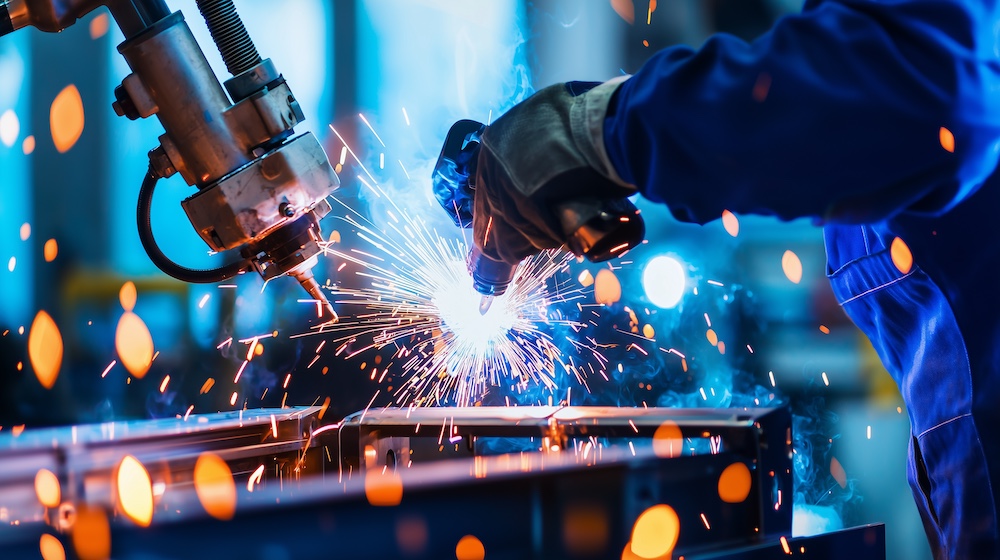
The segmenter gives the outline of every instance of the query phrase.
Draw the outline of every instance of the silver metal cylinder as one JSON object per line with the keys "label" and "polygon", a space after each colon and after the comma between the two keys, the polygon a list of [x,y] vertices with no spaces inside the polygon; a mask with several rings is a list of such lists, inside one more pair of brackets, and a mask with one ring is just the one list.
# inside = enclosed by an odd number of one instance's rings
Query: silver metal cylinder
{"label": "silver metal cylinder", "polygon": [[141,35],[120,45],[119,50],[143,84],[158,108],[157,115],[173,148],[182,161],[173,161],[188,182],[204,187],[251,161],[244,144],[222,116],[230,104],[228,98],[181,14],[177,12],[157,24]]}

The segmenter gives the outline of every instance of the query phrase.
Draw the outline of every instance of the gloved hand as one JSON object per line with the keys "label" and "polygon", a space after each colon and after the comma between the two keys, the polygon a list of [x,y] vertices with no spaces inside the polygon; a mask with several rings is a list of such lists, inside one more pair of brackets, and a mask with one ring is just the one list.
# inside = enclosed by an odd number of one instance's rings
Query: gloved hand
{"label": "gloved hand", "polygon": [[563,246],[569,233],[565,231],[557,215],[561,203],[583,197],[593,197],[603,199],[624,198],[637,192],[634,187],[623,182],[612,167],[604,148],[603,123],[611,97],[624,77],[601,84],[576,82],[554,85],[541,90],[513,108],[487,127],[482,136],[475,177],[474,224],[474,242],[488,258],[514,265],[541,250]]}

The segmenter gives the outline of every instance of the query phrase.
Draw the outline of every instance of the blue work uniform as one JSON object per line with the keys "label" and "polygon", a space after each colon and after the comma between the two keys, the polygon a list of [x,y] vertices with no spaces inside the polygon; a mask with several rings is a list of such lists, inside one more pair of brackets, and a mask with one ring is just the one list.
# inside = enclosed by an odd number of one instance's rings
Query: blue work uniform
{"label": "blue work uniform", "polygon": [[619,176],[652,200],[665,203],[679,220],[703,223],[719,218],[724,210],[789,218],[811,217],[825,228],[829,280],[844,310],[870,338],[907,404],[911,430],[908,477],[936,558],[1000,558],[997,505],[1000,501],[1000,173],[996,173],[1000,143],[1000,5],[994,0],[831,0],[807,2],[801,14],[783,18],[766,34],[750,44],[726,35],[715,35],[698,50],[678,46],[658,52],[616,92],[604,123],[605,149]]}

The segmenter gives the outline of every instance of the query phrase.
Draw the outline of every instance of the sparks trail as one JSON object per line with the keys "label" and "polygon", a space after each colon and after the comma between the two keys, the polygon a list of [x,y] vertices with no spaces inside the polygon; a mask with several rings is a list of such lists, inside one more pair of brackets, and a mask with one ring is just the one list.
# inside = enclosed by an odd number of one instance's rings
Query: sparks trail
{"label": "sparks trail", "polygon": [[579,356],[566,357],[559,346],[564,342],[553,333],[561,326],[578,331],[585,326],[566,317],[553,307],[585,297],[581,290],[568,287],[569,280],[554,278],[565,271],[572,255],[545,253],[519,266],[509,290],[484,317],[478,313],[479,294],[475,290],[464,259],[469,249],[461,240],[445,238],[401,208],[395,207],[384,231],[365,218],[349,214],[343,217],[367,246],[343,251],[327,247],[328,254],[359,267],[355,274],[369,284],[361,288],[330,287],[335,304],[361,308],[338,323],[317,328],[312,334],[331,334],[335,353],[349,358],[366,351],[393,345],[396,349],[385,369],[393,368],[396,375],[404,379],[394,398],[397,404],[433,405],[453,402],[463,407],[472,404],[492,386],[514,385],[525,389],[531,383],[555,392],[560,369],[582,381],[583,369],[576,364],[590,358],[602,365],[605,361],[595,349],[564,336]]}
{"label": "sparks trail", "polygon": [[328,286],[334,303],[348,311],[337,322],[321,325],[300,336],[325,336],[331,343],[326,347],[338,356],[350,358],[367,351],[394,347],[392,355],[381,371],[401,380],[393,396],[397,405],[475,404],[491,386],[526,391],[536,388],[556,394],[564,374],[584,384],[585,373],[604,369],[607,362],[597,349],[559,332],[570,331],[576,336],[587,324],[568,318],[560,309],[563,303],[574,310],[585,295],[582,289],[574,287],[568,266],[574,257],[564,252],[547,252],[521,263],[506,294],[498,298],[489,313],[479,315],[479,294],[475,291],[466,263],[468,240],[441,234],[419,217],[402,208],[361,163],[354,151],[345,144],[345,148],[366,173],[358,178],[387,207],[383,214],[369,219],[335,198],[346,212],[336,218],[348,223],[360,242],[348,249],[327,242],[323,251],[345,264],[355,265],[355,273],[365,287]]}

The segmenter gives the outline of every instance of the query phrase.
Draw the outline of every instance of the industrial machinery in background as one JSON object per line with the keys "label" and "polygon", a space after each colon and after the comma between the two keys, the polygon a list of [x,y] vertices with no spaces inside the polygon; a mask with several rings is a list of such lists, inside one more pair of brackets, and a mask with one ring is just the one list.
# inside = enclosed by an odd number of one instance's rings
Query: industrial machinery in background
{"label": "industrial machinery in background", "polygon": [[[644,222],[637,208],[627,199],[600,199],[586,197],[567,201],[551,209],[561,225],[567,246],[575,255],[596,263],[619,257],[642,242],[645,234]],[[471,120],[459,120],[450,128],[432,173],[433,188],[436,199],[459,227],[472,228],[477,162],[481,147],[480,138],[487,125]],[[504,262],[495,260],[485,254],[476,246],[471,246],[468,258],[468,264],[474,287],[481,296],[480,313],[486,314],[494,298],[504,294],[513,279],[516,267]],[[495,243],[489,230],[483,244]]]}
{"label": "industrial machinery in background", "polygon": [[428,558],[495,559],[603,558],[768,559],[789,556],[813,559],[885,559],[884,525],[868,525],[807,537],[792,537],[792,446],[790,414],[786,408],[736,409],[688,409],[549,406],[387,409],[362,410],[336,423],[324,423],[322,407],[242,411],[169,419],[32,430],[0,436],[0,552],[5,557],[31,557],[48,546],[84,558]]}
{"label": "industrial machinery in background", "polygon": [[[310,132],[294,136],[294,127],[305,119],[298,103],[270,58],[262,60],[230,0],[200,0],[196,1],[231,76],[222,87],[180,12],[171,13],[163,0],[0,0],[0,36],[30,25],[47,32],[59,32],[98,7],[107,6],[126,38],[118,49],[133,70],[115,90],[115,113],[133,120],[156,115],[165,130],[158,147],[149,152],[150,165],[139,192],[137,219],[140,241],[152,261],[166,274],[186,282],[215,283],[252,269],[268,280],[285,274],[294,277],[331,317],[336,315],[312,272],[322,247],[319,220],[332,209],[326,199],[339,185],[339,180],[317,138]],[[239,254],[231,263],[209,270],[195,270],[177,264],[161,251],[154,238],[150,221],[152,197],[157,180],[177,174],[199,191],[181,203],[190,222],[213,251]]]}

